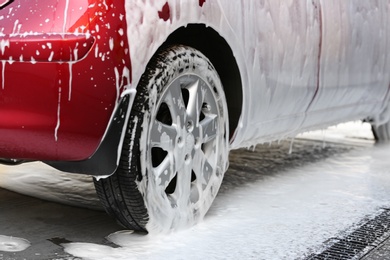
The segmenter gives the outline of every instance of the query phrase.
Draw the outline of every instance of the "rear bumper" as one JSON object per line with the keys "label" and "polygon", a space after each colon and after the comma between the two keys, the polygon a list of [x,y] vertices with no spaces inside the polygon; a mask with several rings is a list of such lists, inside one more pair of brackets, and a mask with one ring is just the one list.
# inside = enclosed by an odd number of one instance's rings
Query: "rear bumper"
{"label": "rear bumper", "polygon": [[122,15],[125,13],[123,1],[107,6],[105,1],[71,0],[67,1],[47,0],[37,0],[32,4],[29,0],[13,1],[13,3],[0,10],[0,158],[23,160],[30,160],[71,162],[84,161],[92,157],[101,145],[114,118],[114,112],[121,102],[120,95],[131,83],[131,67],[127,34],[117,32],[127,32],[127,27]]}
{"label": "rear bumper", "polygon": [[[83,135],[75,129],[71,132],[60,134],[61,120],[64,115],[60,112],[68,107],[63,90],[67,87],[69,92],[69,77],[63,74],[71,75],[70,66],[84,58],[91,49],[94,43],[94,38],[89,35],[33,34],[29,35],[17,35],[1,37],[0,44],[1,78],[0,101],[0,157],[26,159],[46,159],[65,158],[69,160],[82,160],[92,153],[91,149],[96,149],[97,141]],[[95,147],[87,149],[79,149],[70,155],[65,155],[63,151],[68,150],[76,142],[85,147]]]}
{"label": "rear bumper", "polygon": [[[41,160],[83,160],[92,155],[97,148],[106,129],[112,110],[106,110],[104,106],[109,107],[115,98],[111,95],[111,100],[98,99],[81,90],[75,85],[70,97],[69,84],[69,65],[35,63],[31,69],[31,64],[16,62],[12,64],[5,64],[3,86],[0,90],[0,157],[5,158]],[[81,85],[74,80],[72,84]],[[58,84],[62,80],[65,84]],[[94,111],[97,115],[93,115]]]}
{"label": "rear bumper", "polygon": [[91,51],[95,45],[95,38],[90,35],[82,34],[36,34],[32,35],[0,36],[0,158],[9,158],[27,160],[76,161],[88,159],[97,149],[105,132],[115,105],[116,92],[115,88],[109,90],[99,87],[97,82],[107,83],[107,77],[102,74],[102,67],[92,66],[96,63],[94,55]]}

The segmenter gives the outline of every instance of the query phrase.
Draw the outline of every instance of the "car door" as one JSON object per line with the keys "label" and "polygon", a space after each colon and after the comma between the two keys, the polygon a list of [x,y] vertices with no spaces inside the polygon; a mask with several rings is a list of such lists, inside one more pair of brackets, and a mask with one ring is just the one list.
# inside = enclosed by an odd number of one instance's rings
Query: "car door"
{"label": "car door", "polygon": [[368,115],[376,115],[380,109],[389,87],[389,51],[390,47],[389,32],[389,1],[348,0],[350,1],[320,0],[322,22],[321,27],[321,47],[319,67],[319,88],[315,98],[308,111],[308,116],[305,122],[305,126],[310,127],[333,123],[337,123],[345,120],[362,119]]}
{"label": "car door", "polygon": [[318,60],[320,49],[320,28],[321,24],[319,4],[318,0],[309,1],[305,0],[265,0],[263,1],[230,1],[225,5],[221,5],[224,12],[230,21],[230,25],[236,33],[236,37],[240,40],[244,61],[242,61],[236,47],[234,49],[240,67],[244,96],[243,113],[241,119],[241,129],[237,132],[232,146],[246,146],[258,142],[262,142],[292,134],[298,130],[302,124],[305,117],[305,113],[317,90],[318,76]]}

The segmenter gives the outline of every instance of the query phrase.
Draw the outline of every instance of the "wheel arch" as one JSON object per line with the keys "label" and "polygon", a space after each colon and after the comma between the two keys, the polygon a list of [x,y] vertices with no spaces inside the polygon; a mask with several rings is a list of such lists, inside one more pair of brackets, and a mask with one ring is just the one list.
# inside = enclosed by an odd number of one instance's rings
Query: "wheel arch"
{"label": "wheel arch", "polygon": [[[243,103],[243,92],[240,72],[233,52],[226,40],[216,31],[212,28],[201,24],[190,24],[185,27],[181,27],[173,32],[159,48],[165,48],[170,45],[175,45],[180,44],[195,48],[204,54],[211,62],[217,71],[222,83],[224,90],[228,109],[229,119],[230,138],[232,138],[240,120]],[[121,146],[123,142],[123,130],[127,120],[125,115],[132,103],[135,93],[131,93],[128,98],[124,98],[113,116],[118,120],[111,120],[109,126],[108,130],[97,150],[88,160],[74,162],[52,161],[44,161],[53,167],[66,172],[88,174],[98,176],[107,176],[112,174],[116,169],[118,165],[118,146]]]}
{"label": "wheel arch", "polygon": [[228,108],[229,119],[230,137],[234,136],[234,133],[237,128],[241,114],[243,102],[243,94],[241,76],[233,51],[225,39],[215,30],[202,24],[190,24],[185,27],[181,27],[173,32],[167,39],[161,47],[164,48],[169,45],[180,44],[195,48],[204,54],[211,62],[219,74],[224,90]]}

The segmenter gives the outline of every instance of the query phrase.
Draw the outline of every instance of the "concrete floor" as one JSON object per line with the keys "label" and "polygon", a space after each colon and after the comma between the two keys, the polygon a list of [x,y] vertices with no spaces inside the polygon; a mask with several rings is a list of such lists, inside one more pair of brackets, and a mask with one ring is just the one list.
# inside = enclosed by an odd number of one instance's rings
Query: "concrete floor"
{"label": "concrete floor", "polygon": [[75,259],[64,252],[59,243],[69,241],[82,241],[94,243],[106,243],[104,237],[111,233],[121,229],[115,222],[102,211],[92,210],[69,206],[34,198],[9,191],[4,189],[0,189],[0,234],[7,236],[26,238],[31,242],[32,246],[21,252],[0,252],[0,260],[26,259],[30,260],[55,259]]}
{"label": "concrete floor", "polygon": [[[77,182],[69,182],[69,177],[35,165],[27,165],[17,169],[0,168],[0,184],[9,188],[32,195],[40,195],[41,199],[24,195],[0,188],[0,235],[24,238],[31,242],[31,246],[22,252],[0,252],[0,260],[27,259],[47,260],[56,259],[60,260],[81,259],[81,253],[76,257],[65,252],[61,244],[75,242],[88,243],[89,249],[99,255],[99,248],[95,245],[103,245],[117,250],[111,256],[102,254],[92,259],[133,259],[159,259],[163,258],[178,259],[236,259],[240,257],[256,259],[303,259],[314,251],[319,249],[324,242],[350,229],[364,217],[371,214],[384,205],[390,205],[389,195],[390,179],[386,174],[388,170],[383,158],[387,156],[390,147],[374,147],[372,141],[363,138],[357,142],[345,139],[341,142],[334,143],[330,140],[325,146],[321,139],[297,139],[293,145],[293,153],[289,153],[291,142],[286,141],[279,144],[258,146],[254,152],[246,150],[234,151],[231,156],[231,163],[218,196],[205,221],[198,226],[163,239],[154,245],[146,241],[137,242],[138,251],[116,245],[105,238],[123,228],[96,206],[96,197],[93,193],[93,185],[87,178]],[[389,259],[390,242],[384,242],[381,246],[366,256],[364,260]],[[43,179],[38,179],[38,175],[23,177],[22,172],[39,172]],[[44,182],[45,190],[40,189]]]}

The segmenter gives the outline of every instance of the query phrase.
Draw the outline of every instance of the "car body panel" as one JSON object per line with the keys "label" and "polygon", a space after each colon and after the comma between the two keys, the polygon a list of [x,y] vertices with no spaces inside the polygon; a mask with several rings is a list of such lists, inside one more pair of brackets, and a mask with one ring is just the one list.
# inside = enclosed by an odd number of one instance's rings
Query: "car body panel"
{"label": "car body panel", "polygon": [[240,120],[231,141],[231,149],[250,146],[292,136],[304,130],[323,127],[343,121],[377,116],[387,103],[390,80],[390,57],[385,50],[390,49],[389,4],[382,1],[352,0],[345,1],[329,0],[277,0],[252,1],[210,0],[156,0],[152,1],[136,0],[95,0],[37,1],[19,0],[0,10],[0,58],[1,62],[0,115],[0,157],[7,158],[55,161],[80,161],[90,158],[97,150],[108,130],[122,97],[121,93],[135,89],[148,63],[160,46],[178,29],[193,24],[202,24],[211,28],[224,38],[232,50],[240,72],[241,82],[236,88],[242,88],[243,96]]}
{"label": "car body panel", "polygon": [[[320,43],[320,16],[316,1],[301,0],[297,1],[204,1],[203,6],[197,1],[169,1],[161,0],[148,3],[141,1],[126,1],[128,32],[129,37],[132,42],[130,47],[131,59],[138,67],[133,66],[133,84],[137,85],[137,80],[143,72],[148,60],[152,57],[155,51],[174,30],[189,23],[202,23],[216,30],[228,43],[232,49],[240,70],[244,98],[240,123],[231,144],[231,148],[254,145],[252,144],[286,136],[295,133],[303,122],[305,116],[305,112],[313,98],[317,88],[319,47]],[[170,8],[169,20],[165,21],[156,15],[146,15],[160,12],[167,3]],[[138,17],[143,17],[144,21],[142,25],[133,22]],[[142,44],[146,41],[152,43],[146,47]]]}
{"label": "car body panel", "polygon": [[[228,43],[232,49],[240,70],[244,98],[240,122],[231,145],[232,149],[294,136],[299,132],[315,128],[320,128],[347,120],[356,120],[377,115],[388,102],[386,95],[389,90],[389,70],[390,60],[387,54],[383,55],[389,47],[389,3],[374,1],[323,1],[319,0],[307,1],[203,1],[203,5],[198,6],[198,1],[171,1],[159,0],[152,4],[141,1],[127,1],[126,5],[128,29],[128,35],[132,38],[131,59],[139,66],[133,68],[134,88],[147,63],[147,62],[172,31],[189,23],[203,23],[215,29]],[[161,12],[167,5],[171,8],[167,20],[149,14]],[[132,21],[134,17],[144,17],[144,23],[140,26]],[[146,48],[142,45],[145,41],[152,42]],[[372,39],[378,40],[370,45]],[[336,29],[341,24],[343,28]]]}
{"label": "car body panel", "polygon": [[105,6],[102,1],[35,1],[22,1],[14,2],[1,11],[0,18],[1,67],[0,110],[0,157],[7,158],[74,161],[87,159],[95,152],[102,140],[119,99],[121,88],[130,82],[130,64],[127,41],[124,35],[118,32],[126,30],[126,25],[123,21],[123,6]]}
{"label": "car body panel", "polygon": [[390,58],[388,54],[390,46],[390,20],[389,16],[390,6],[387,1],[376,1],[356,0],[352,2],[348,1],[332,1],[320,0],[322,16],[322,39],[320,60],[319,89],[317,94],[309,109],[305,125],[315,127],[324,123],[324,119],[330,122],[349,120],[354,117],[359,120],[368,114],[376,115],[381,111],[383,101],[389,89],[390,75]]}

